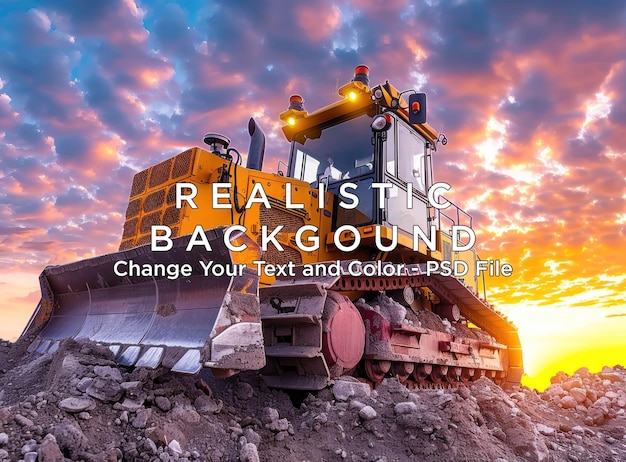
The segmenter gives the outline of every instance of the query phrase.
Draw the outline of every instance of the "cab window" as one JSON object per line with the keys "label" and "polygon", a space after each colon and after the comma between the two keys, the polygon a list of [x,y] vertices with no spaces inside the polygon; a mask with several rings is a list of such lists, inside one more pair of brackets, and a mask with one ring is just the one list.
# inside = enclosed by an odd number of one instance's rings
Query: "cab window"
{"label": "cab window", "polygon": [[412,183],[415,190],[426,193],[425,176],[425,141],[419,136],[402,123],[398,123],[398,149],[396,150],[399,155],[397,156],[398,170],[397,177],[406,183]]}

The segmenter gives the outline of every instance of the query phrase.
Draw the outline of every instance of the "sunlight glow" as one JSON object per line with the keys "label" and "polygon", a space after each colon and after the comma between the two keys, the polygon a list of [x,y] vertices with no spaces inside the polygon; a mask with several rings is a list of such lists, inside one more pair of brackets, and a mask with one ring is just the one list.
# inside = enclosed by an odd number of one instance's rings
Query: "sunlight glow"
{"label": "sunlight glow", "polygon": [[601,119],[605,118],[610,114],[612,105],[610,97],[603,91],[596,93],[594,99],[586,103],[586,111],[585,120],[582,125],[577,137],[579,139],[584,139],[588,126],[595,121]]}
{"label": "sunlight glow", "polygon": [[478,156],[483,159],[485,168],[492,169],[500,151],[505,146],[506,140],[506,127],[509,123],[508,121],[500,122],[492,116],[488,121],[485,132],[485,140],[475,146]]}

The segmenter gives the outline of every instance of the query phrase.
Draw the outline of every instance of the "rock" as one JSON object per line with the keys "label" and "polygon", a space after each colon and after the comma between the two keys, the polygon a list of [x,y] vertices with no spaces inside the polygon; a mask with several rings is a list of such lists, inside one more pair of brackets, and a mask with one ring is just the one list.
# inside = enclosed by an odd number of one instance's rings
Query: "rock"
{"label": "rock", "polygon": [[168,444],[168,448],[173,455],[179,455],[183,452],[179,442],[174,439]]}
{"label": "rock", "polygon": [[143,401],[138,401],[134,399],[128,397],[123,399],[122,403],[115,403],[113,407],[116,410],[135,412],[143,407]]}
{"label": "rock", "polygon": [[32,420],[20,414],[16,414],[14,417],[15,422],[19,425],[23,427],[32,427],[34,424]]}
{"label": "rock", "polygon": [[359,416],[364,420],[369,421],[374,419],[378,416],[377,415],[376,411],[370,406],[364,406],[359,412]]}
{"label": "rock", "polygon": [[539,423],[536,426],[538,432],[544,435],[548,436],[553,435],[556,431],[555,429],[546,425]]}
{"label": "rock", "polygon": [[0,449],[0,461],[9,460],[9,453],[4,449]]}
{"label": "rock", "polygon": [[235,396],[242,400],[250,399],[254,395],[254,391],[251,385],[245,382],[238,382],[235,387],[234,392]]}
{"label": "rock", "polygon": [[622,380],[619,374],[614,372],[601,372],[598,374],[601,379],[610,381],[611,383],[618,382]]}
{"label": "rock", "polygon": [[205,394],[210,397],[212,396],[212,391],[210,387],[203,379],[198,379],[200,380],[196,381],[195,386]]}
{"label": "rock", "polygon": [[106,403],[113,402],[117,402],[122,397],[123,391],[118,381],[108,378],[96,377],[90,386],[87,388],[86,393],[90,396]]}
{"label": "rock", "polygon": [[360,401],[354,399],[352,400],[351,401],[349,407],[351,409],[355,409],[359,410],[365,406],[365,404]]}
{"label": "rock", "polygon": [[241,449],[239,455],[241,462],[260,462],[258,451],[256,445],[252,443],[246,443]]}
{"label": "rock", "polygon": [[168,415],[173,421],[179,420],[184,422],[191,423],[195,423],[200,422],[201,418],[197,411],[190,405],[184,404],[182,405],[178,405],[173,408]]}
{"label": "rock", "polygon": [[358,398],[369,397],[371,392],[369,385],[358,381],[353,381],[338,379],[333,386],[332,391],[335,398],[340,401],[346,401],[351,398],[354,397]]}
{"label": "rock", "polygon": [[243,430],[243,435],[248,443],[251,443],[257,446],[261,443],[261,436],[251,428],[249,427],[248,427]]}
{"label": "rock", "polygon": [[37,452],[32,451],[25,454],[24,453],[23,461],[26,462],[36,462],[37,460],[37,456],[38,456]]}
{"label": "rock", "polygon": [[604,422],[606,414],[602,408],[601,406],[596,406],[595,404],[589,408],[587,412],[587,416],[592,420],[593,424],[598,425],[602,424]]}
{"label": "rock", "polygon": [[206,395],[199,395],[194,402],[194,406],[197,411],[203,413],[209,413],[211,414],[220,412],[222,407],[221,401],[217,402],[210,397]]}
{"label": "rock", "polygon": [[277,410],[273,408],[269,407],[266,407],[262,410],[260,418],[262,423],[264,424],[268,424],[275,421],[279,419],[279,414]]}
{"label": "rock", "polygon": [[142,387],[143,383],[140,381],[129,381],[125,382],[121,382],[120,385],[123,390],[127,392],[133,390],[140,390]]}
{"label": "rock", "polygon": [[576,387],[569,390],[569,395],[573,398],[575,399],[578,404],[582,404],[587,398],[586,392],[585,389]]}
{"label": "rock", "polygon": [[590,373],[588,368],[586,367],[582,367],[580,368],[574,372],[574,376],[575,375],[583,379],[588,378],[590,377]]}
{"label": "rock", "polygon": [[575,408],[578,403],[577,403],[576,399],[568,395],[561,398],[560,402],[563,409],[568,409]]}
{"label": "rock", "polygon": [[417,406],[414,402],[410,401],[411,402],[401,402],[396,404],[394,408],[394,411],[396,415],[400,415],[407,414],[413,412],[417,410]]}
{"label": "rock", "polygon": [[22,454],[25,454],[29,452],[33,452],[35,451],[37,447],[37,443],[34,439],[30,439],[22,446],[21,451]]}
{"label": "rock", "polygon": [[546,389],[542,395],[542,399],[548,400],[548,401],[562,396],[565,394],[565,390],[563,388],[560,384],[553,384]]}
{"label": "rock", "polygon": [[160,410],[164,412],[168,412],[171,408],[172,407],[171,402],[167,397],[163,396],[157,396],[155,399],[155,404]]}
{"label": "rock", "polygon": [[138,452],[136,443],[132,441],[123,444],[122,449],[124,460],[138,460],[139,452]]}
{"label": "rock", "polygon": [[550,378],[551,385],[552,384],[556,384],[561,383],[568,379],[568,375],[561,371],[558,371],[556,375]]}
{"label": "rock", "polygon": [[58,445],[62,452],[69,454],[70,458],[76,460],[87,442],[87,438],[83,433],[80,427],[67,420],[64,420],[54,427],[52,433],[56,439]]}
{"label": "rock", "polygon": [[108,366],[103,366],[95,365],[94,368],[94,373],[99,377],[107,379],[112,379],[119,383],[123,381],[122,375],[119,369]]}
{"label": "rock", "polygon": [[4,432],[0,433],[0,446],[5,446],[8,444],[9,440],[8,434]]}
{"label": "rock", "polygon": [[598,396],[597,391],[591,388],[587,388],[586,391],[586,395],[589,400],[593,403],[594,402],[598,399]]}
{"label": "rock", "polygon": [[13,416],[13,411],[8,407],[2,407],[4,408],[0,408],[0,424],[2,425],[6,425]]}
{"label": "rock", "polygon": [[62,410],[69,413],[79,413],[83,411],[95,409],[96,404],[93,400],[89,398],[75,397],[70,397],[60,401],[57,406]]}
{"label": "rock", "polygon": [[44,438],[37,452],[38,456],[38,462],[64,462],[65,460],[64,456],[60,449],[56,439],[53,434],[47,434]]}
{"label": "rock", "polygon": [[93,382],[93,378],[89,377],[84,377],[77,383],[76,387],[80,392],[85,393],[86,391],[92,383]]}
{"label": "rock", "polygon": [[166,446],[170,440],[175,439],[185,446],[187,439],[183,431],[174,422],[166,422],[161,425],[151,427],[145,431],[145,436],[154,441],[157,446]]}
{"label": "rock", "polygon": [[568,379],[562,383],[562,388],[567,391],[569,391],[573,388],[584,388],[584,385],[581,378],[579,377],[573,377]]}
{"label": "rock", "polygon": [[282,418],[271,422],[265,425],[267,426],[265,427],[272,431],[277,433],[278,432],[286,431],[288,430],[289,422],[286,418]]}
{"label": "rock", "polygon": [[141,409],[136,412],[136,417],[132,420],[131,425],[138,429],[146,428],[148,420],[151,416],[151,409]]}
{"label": "rock", "polygon": [[145,438],[144,442],[143,443],[143,447],[146,453],[150,455],[157,455],[158,451],[158,449],[156,443],[150,438]]}

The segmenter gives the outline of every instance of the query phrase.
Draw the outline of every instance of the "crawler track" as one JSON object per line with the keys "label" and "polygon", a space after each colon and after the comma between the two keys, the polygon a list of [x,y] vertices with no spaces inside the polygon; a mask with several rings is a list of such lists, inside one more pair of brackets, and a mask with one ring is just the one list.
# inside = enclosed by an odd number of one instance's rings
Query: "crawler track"
{"label": "crawler track", "polygon": [[[321,389],[341,374],[353,373],[371,382],[374,387],[385,377],[394,376],[411,388],[446,388],[473,381],[485,375],[501,385],[519,383],[522,372],[521,347],[516,329],[506,318],[482,301],[457,279],[436,274],[426,275],[421,265],[408,265],[400,276],[386,277],[368,277],[356,276],[348,272],[346,262],[340,275],[316,278],[298,276],[279,280],[270,287],[261,290],[261,317],[268,365],[261,372],[268,385],[299,389]],[[463,322],[450,324],[428,309],[412,306],[411,293],[419,294],[424,292],[432,293],[437,299],[437,310],[446,313],[458,309]],[[405,308],[384,294],[388,294],[397,299],[399,293],[405,295]],[[364,345],[357,340],[364,331]],[[467,320],[479,329],[467,328]],[[363,326],[355,315],[358,311]],[[354,362],[361,350],[362,357]]]}

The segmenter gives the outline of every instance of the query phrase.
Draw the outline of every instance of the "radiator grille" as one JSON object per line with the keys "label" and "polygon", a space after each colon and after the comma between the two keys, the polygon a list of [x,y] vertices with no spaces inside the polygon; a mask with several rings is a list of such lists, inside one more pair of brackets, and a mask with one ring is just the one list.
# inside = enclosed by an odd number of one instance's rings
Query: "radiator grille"
{"label": "radiator grille", "polygon": [[137,239],[136,246],[140,246],[142,245],[151,243],[151,236],[152,235],[149,234],[141,236]]}
{"label": "radiator grille", "polygon": [[176,193],[176,184],[174,184],[169,188],[166,200],[167,205],[173,204],[175,203]]}
{"label": "radiator grille", "polygon": [[282,232],[295,233],[304,225],[304,220],[299,216],[294,215],[286,210],[273,206],[270,208],[260,207],[260,224],[267,226],[269,231],[273,230],[277,224],[283,225]]}
{"label": "radiator grille", "polygon": [[[282,232],[293,233],[297,232],[304,224],[304,220],[299,216],[295,215],[284,209],[278,207],[272,203],[272,208],[268,209],[264,207],[260,207],[260,222],[261,226],[267,226],[268,233],[272,231],[278,224],[283,225]],[[302,259],[299,251],[283,244],[284,251],[280,251],[270,244],[267,251],[263,252],[263,258],[272,263],[285,264],[291,261],[297,264],[302,264]],[[261,237],[258,237],[258,243],[261,244]]]}
{"label": "radiator grille", "polygon": [[190,173],[192,165],[192,156],[193,150],[191,149],[182,153],[175,157],[174,164],[171,177],[174,179],[184,176]]}
{"label": "radiator grille", "polygon": [[126,219],[134,217],[138,215],[140,210],[142,198],[140,197],[141,198],[134,199],[129,202],[126,212]]}
{"label": "radiator grille", "polygon": [[141,219],[140,232],[141,234],[146,233],[150,233],[151,229],[151,226],[156,225],[161,225],[161,210],[153,213],[146,215]]}
{"label": "radiator grille", "polygon": [[164,215],[163,220],[163,224],[166,225],[170,226],[173,224],[177,224],[180,220],[180,216],[181,210],[176,208],[175,206],[170,206],[172,207],[167,208]]}
{"label": "radiator grille", "polygon": [[160,189],[148,195],[143,205],[143,212],[150,212],[162,207],[164,202],[165,194],[165,189]]}
{"label": "radiator grille", "polygon": [[137,232],[138,218],[132,218],[134,219],[127,220],[124,225],[124,227],[122,239],[127,239],[131,237],[135,236],[136,232]]}
{"label": "radiator grille", "polygon": [[[176,194],[176,182],[183,181],[192,175],[196,153],[196,148],[192,148],[149,168],[137,173],[133,179],[120,246],[120,250],[126,249],[145,244],[150,243],[152,226],[159,225],[169,226],[172,232],[172,237],[178,237],[182,214],[181,210],[175,208]],[[189,194],[191,190],[183,187],[183,194]]]}
{"label": "radiator grille", "polygon": [[150,170],[150,174],[149,187],[152,188],[168,181],[169,180],[172,163],[172,159],[168,159],[154,166]]}
{"label": "radiator grille", "polygon": [[[273,264],[286,264],[289,262],[293,262],[297,265],[302,264],[302,260],[301,255],[298,251],[290,247],[283,245],[284,251],[280,251],[270,244],[267,251],[263,252],[263,259]],[[258,243],[260,244],[260,238]]]}
{"label": "radiator grille", "polygon": [[133,238],[125,240],[122,241],[119,247],[119,250],[124,250],[132,248],[135,246],[135,241],[134,236]]}
{"label": "radiator grille", "polygon": [[145,191],[146,187],[146,183],[148,174],[148,170],[143,170],[135,175],[133,179],[133,184],[131,190],[131,197],[137,196]]}

